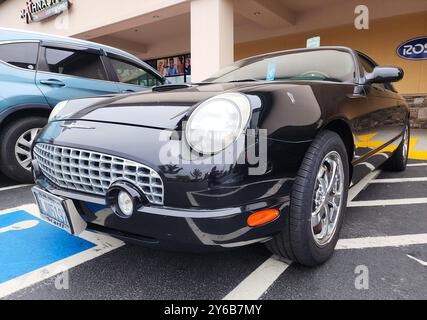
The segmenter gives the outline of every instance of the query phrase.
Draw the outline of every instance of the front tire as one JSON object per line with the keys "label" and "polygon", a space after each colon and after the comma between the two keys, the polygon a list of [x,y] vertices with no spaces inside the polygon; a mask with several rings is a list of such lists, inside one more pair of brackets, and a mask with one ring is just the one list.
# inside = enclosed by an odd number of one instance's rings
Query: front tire
{"label": "front tire", "polygon": [[287,214],[284,230],[267,243],[267,247],[275,254],[287,260],[293,261],[305,266],[311,267],[319,265],[328,260],[332,255],[338,240],[346,208],[349,182],[349,163],[346,148],[338,133],[326,130],[320,133],[310,147],[305,156],[294,183],[291,194],[290,210]]}
{"label": "front tire", "polygon": [[0,160],[0,170],[8,177],[21,183],[30,183],[34,181],[31,169],[31,146],[37,134],[47,123],[47,119],[42,117],[29,117],[27,118],[19,119],[8,124],[1,133]]}

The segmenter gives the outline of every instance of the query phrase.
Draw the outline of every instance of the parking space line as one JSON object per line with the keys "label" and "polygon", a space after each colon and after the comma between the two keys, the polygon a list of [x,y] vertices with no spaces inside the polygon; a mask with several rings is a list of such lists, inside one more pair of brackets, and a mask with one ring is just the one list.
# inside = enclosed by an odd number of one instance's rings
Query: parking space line
{"label": "parking space line", "polygon": [[[246,278],[222,300],[256,300],[263,296],[265,293],[280,276],[286,271],[290,264],[283,262],[277,256],[272,256],[261,265]],[[375,248],[398,247],[427,244],[427,234],[414,234],[412,235],[388,236],[359,238],[341,239],[338,242],[335,250],[349,250]]]}
{"label": "parking space line", "polygon": [[391,183],[396,183],[415,182],[423,182],[427,181],[427,177],[415,177],[413,178],[399,178],[381,179],[377,179],[370,181],[370,184],[374,184]]}
{"label": "parking space line", "polygon": [[381,172],[382,171],[378,170],[370,173],[366,176],[358,183],[351,188],[349,189],[348,196],[348,203],[351,203],[353,199],[355,199],[358,194],[365,189],[370,182],[374,179],[376,179]]}
{"label": "parking space line", "polygon": [[408,246],[413,245],[427,244],[427,234],[415,234],[411,235],[388,236],[378,237],[371,237],[361,238],[343,239],[339,240],[337,244],[336,250],[362,249],[371,248],[396,247]]}
{"label": "parking space line", "polygon": [[278,259],[278,257],[273,256],[267,260],[255,270],[227,295],[223,300],[258,300],[290,265]]}
{"label": "parking space line", "polygon": [[26,184],[22,185],[17,185],[11,186],[0,188],[0,192],[12,190],[16,189],[21,188],[32,186],[32,184]]}
{"label": "parking space line", "polygon": [[[96,233],[89,231],[85,231],[78,237],[94,244],[95,246],[87,250],[55,262],[51,264],[0,284],[0,298],[3,298],[13,293],[55,276],[81,264],[96,258],[120,247],[124,245],[124,242],[107,235]],[[40,219],[40,215],[37,206],[34,204],[27,204],[14,209],[0,210],[0,216],[10,214],[19,210],[23,210]]]}
{"label": "parking space line", "polygon": [[404,199],[391,199],[381,200],[359,201],[353,201],[348,204],[348,207],[365,207],[392,206],[401,205],[422,204],[426,204],[427,202],[427,198],[408,198]]}
{"label": "parking space line", "polygon": [[9,214],[18,211],[26,211],[38,217],[39,217],[38,212],[38,208],[36,204],[25,204],[18,207],[5,209],[0,209],[0,216],[3,215]]}
{"label": "parking space line", "polygon": [[407,164],[407,167],[416,167],[423,166],[427,166],[427,163],[413,163],[411,164]]}

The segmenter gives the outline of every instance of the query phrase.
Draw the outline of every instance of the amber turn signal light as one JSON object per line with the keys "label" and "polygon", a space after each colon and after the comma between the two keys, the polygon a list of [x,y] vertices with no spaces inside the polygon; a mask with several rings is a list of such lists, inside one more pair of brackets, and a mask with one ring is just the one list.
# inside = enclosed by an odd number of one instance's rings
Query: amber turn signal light
{"label": "amber turn signal light", "polygon": [[248,226],[252,227],[256,227],[264,225],[278,218],[280,214],[279,210],[275,209],[269,209],[257,212],[250,215],[247,221]]}

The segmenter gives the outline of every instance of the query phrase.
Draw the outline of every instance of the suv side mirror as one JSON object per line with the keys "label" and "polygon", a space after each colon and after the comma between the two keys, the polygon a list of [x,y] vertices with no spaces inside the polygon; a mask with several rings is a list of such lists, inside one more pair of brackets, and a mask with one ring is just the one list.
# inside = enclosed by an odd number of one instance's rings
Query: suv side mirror
{"label": "suv side mirror", "polygon": [[390,83],[399,81],[403,79],[404,73],[403,69],[402,69],[398,67],[375,67],[375,68],[372,73],[367,74],[365,79],[366,83]]}

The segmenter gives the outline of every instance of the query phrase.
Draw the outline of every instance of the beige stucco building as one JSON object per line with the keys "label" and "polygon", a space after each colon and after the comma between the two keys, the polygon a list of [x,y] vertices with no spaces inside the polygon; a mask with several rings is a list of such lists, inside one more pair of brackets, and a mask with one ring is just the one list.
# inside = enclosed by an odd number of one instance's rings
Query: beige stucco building
{"label": "beige stucco building", "polygon": [[19,16],[26,5],[26,0],[0,0],[0,26],[70,36],[108,44],[127,50],[146,60],[191,53],[192,81],[199,81],[235,60],[261,53],[305,46],[308,38],[320,36],[322,45],[340,45],[349,46],[368,54],[380,64],[401,66],[405,70],[406,78],[395,86],[404,94],[410,96],[414,109],[414,117],[427,123],[427,112],[417,110],[427,104],[422,97],[427,96],[427,60],[408,60],[397,55],[397,48],[403,43],[414,38],[427,37],[427,0],[367,0],[362,3],[369,9],[368,25],[356,28],[355,20],[360,23],[361,13],[356,9],[362,2],[358,0],[121,0],[73,0],[68,11],[39,22],[28,23]]}

